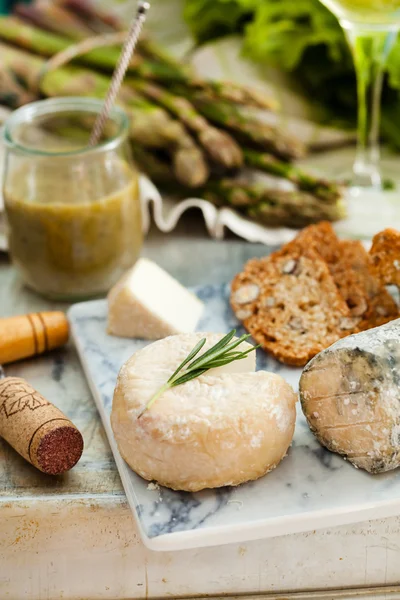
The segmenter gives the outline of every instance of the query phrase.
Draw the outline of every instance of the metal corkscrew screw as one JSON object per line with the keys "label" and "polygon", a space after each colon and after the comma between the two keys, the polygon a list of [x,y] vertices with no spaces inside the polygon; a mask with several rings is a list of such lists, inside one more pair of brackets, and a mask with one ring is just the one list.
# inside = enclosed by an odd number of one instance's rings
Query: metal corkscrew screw
{"label": "metal corkscrew screw", "polygon": [[134,52],[144,23],[146,19],[147,13],[150,8],[150,3],[146,1],[140,1],[137,10],[135,17],[129,30],[127,38],[123,48],[116,68],[113,74],[112,78],[104,103],[102,110],[96,120],[90,137],[89,146],[93,146],[97,145],[101,138],[104,128],[117,97],[126,72]]}

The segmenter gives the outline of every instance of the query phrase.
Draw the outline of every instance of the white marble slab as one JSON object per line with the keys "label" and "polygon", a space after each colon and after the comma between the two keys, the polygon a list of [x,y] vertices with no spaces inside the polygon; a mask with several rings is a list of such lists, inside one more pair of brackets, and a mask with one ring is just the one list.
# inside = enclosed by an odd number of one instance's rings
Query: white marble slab
{"label": "white marble slab", "polygon": [[[294,441],[288,456],[276,470],[258,481],[233,488],[227,488],[193,494],[176,492],[162,488],[154,490],[130,469],[119,455],[112,433],[109,420],[114,387],[118,371],[126,359],[147,343],[140,340],[127,340],[106,335],[106,301],[100,300],[75,305],[70,309],[69,316],[76,345],[113,451],[129,503],[136,518],[144,543],[153,550],[177,550],[253,540],[345,524],[400,514],[400,471],[374,476],[355,469],[338,456],[330,453],[321,447],[310,432],[299,407]],[[194,290],[206,305],[206,312],[198,327],[203,331],[228,331],[238,325],[227,301],[229,287],[208,285]],[[258,368],[279,372],[296,388],[301,370],[287,368],[275,362],[262,351],[258,351]]]}

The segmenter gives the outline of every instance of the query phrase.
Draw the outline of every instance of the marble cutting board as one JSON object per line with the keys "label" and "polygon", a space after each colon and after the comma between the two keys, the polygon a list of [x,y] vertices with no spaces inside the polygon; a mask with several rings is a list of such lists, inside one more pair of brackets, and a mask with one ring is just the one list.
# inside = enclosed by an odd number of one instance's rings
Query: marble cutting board
{"label": "marble cutting board", "polygon": [[[392,516],[400,514],[400,470],[373,476],[356,469],[339,457],[327,451],[320,446],[309,430],[299,405],[295,436],[290,452],[277,469],[260,480],[237,487],[212,490],[193,494],[173,491],[149,484],[133,472],[120,456],[110,427],[110,415],[114,388],[119,368],[136,351],[146,345],[145,341],[118,338],[106,335],[107,304],[104,299],[74,305],[68,313],[76,346],[109,440],[130,506],[138,523],[144,543],[152,550],[169,551],[247,541]],[[202,331],[227,332],[238,325],[228,303],[229,288],[225,285],[213,286],[194,288],[195,293],[206,303],[206,310],[198,329]],[[301,370],[282,366],[259,349],[257,359],[257,368],[279,372],[296,390]]]}

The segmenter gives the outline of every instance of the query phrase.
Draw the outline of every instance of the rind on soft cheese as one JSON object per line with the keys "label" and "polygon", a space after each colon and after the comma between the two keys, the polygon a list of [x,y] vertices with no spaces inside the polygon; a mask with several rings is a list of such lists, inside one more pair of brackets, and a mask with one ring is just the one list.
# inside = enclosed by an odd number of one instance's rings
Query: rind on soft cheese
{"label": "rind on soft cheese", "polygon": [[154,340],[175,334],[194,331],[203,311],[204,306],[201,301],[156,264],[142,257],[129,272],[113,287],[108,296],[108,332],[116,336]]}
{"label": "rind on soft cheese", "polygon": [[[202,351],[206,350],[219,341],[223,335],[195,333],[173,336],[150,345],[135,354],[121,369],[114,395],[111,423],[121,454],[134,471],[147,480],[153,480],[170,488],[191,491],[227,485],[235,485],[261,477],[274,468],[286,454],[294,433],[296,396],[290,386],[278,375],[261,371],[255,373],[255,352],[243,360],[212,370],[193,380],[168,390],[138,419],[139,414],[155,392],[163,385],[200,339],[206,336],[207,342]],[[244,342],[239,348],[244,351],[250,346]]]}
{"label": "rind on soft cheese", "polygon": [[400,466],[400,319],[380,327],[347,337],[337,342],[314,358],[304,370],[300,382],[300,395],[303,411],[312,430],[320,442],[330,450],[346,457],[351,463],[372,473],[384,472]]}

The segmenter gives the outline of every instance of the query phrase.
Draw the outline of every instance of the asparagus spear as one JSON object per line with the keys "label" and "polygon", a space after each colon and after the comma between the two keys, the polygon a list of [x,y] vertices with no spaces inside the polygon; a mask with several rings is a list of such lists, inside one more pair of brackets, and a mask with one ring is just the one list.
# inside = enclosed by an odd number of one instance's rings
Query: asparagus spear
{"label": "asparagus spear", "polygon": [[17,108],[38,98],[34,94],[25,89],[14,75],[2,64],[0,67],[0,104],[5,105],[13,109]]}
{"label": "asparagus spear", "polygon": [[[138,131],[144,135],[138,140],[145,145],[157,147],[164,147],[168,145],[179,145],[180,140],[183,139],[183,147],[186,147],[185,143],[188,136],[181,124],[170,118],[166,111],[148,102],[128,86],[121,86],[121,104],[132,109],[133,129],[133,135],[136,135],[136,123],[138,123]],[[109,77],[87,69],[72,67],[63,67],[45,74],[40,81],[41,92],[46,96],[52,97],[81,95],[103,98],[109,84]],[[0,53],[3,66],[8,68],[12,72],[22,81],[27,88],[35,89],[40,75],[45,64],[44,59],[7,45],[0,42]],[[145,121],[146,127],[142,126]]]}
{"label": "asparagus spear", "polygon": [[[215,161],[228,168],[240,167],[242,163],[242,155],[239,147],[229,135],[209,125],[207,121],[198,114],[188,101],[175,97],[162,89],[140,80],[136,83],[148,96],[162,104],[180,119],[198,135],[200,142]],[[29,6],[21,5],[19,11],[24,15],[49,28],[57,21],[59,28],[64,26],[62,9],[56,6],[46,4]],[[88,34],[87,30],[78,28],[71,31],[71,27],[67,30],[75,37],[84,37]],[[60,15],[51,13],[53,9],[62,10]],[[81,88],[74,86],[74,92],[79,93]],[[53,16],[59,16],[59,19],[54,19]],[[65,19],[67,26],[69,19]],[[80,4],[80,9],[84,6]]]}
{"label": "asparagus spear", "polygon": [[[62,36],[47,32],[35,27],[28,25],[15,17],[0,17],[0,38],[27,50],[41,55],[50,57],[64,50],[69,47],[71,43],[69,39]],[[118,59],[119,52],[112,48],[103,49],[101,48],[91,51],[85,55],[84,60],[97,67],[113,69]]]}
{"label": "asparagus spear", "polygon": [[[181,118],[194,129],[198,133],[202,143],[207,149],[211,156],[217,161],[229,167],[239,165],[241,159],[238,147],[226,134],[208,126],[208,123],[204,119],[199,120],[191,109],[190,105],[183,106],[182,100],[176,103],[174,97],[166,92],[163,94],[155,87],[151,89],[159,101],[163,97],[169,109]],[[95,74],[88,72],[82,85],[75,77],[70,77],[68,84],[68,93],[66,89],[63,93],[74,94],[79,94],[88,86],[93,91],[93,82],[95,89],[98,81]],[[236,109],[236,113],[241,119],[242,130],[245,126],[256,133],[259,139],[260,135],[265,135],[266,131],[259,128],[259,123],[256,125],[249,122],[246,126],[246,121]],[[272,140],[268,140],[268,145],[274,147],[279,146],[283,155],[282,148],[286,141],[285,138],[278,136],[278,141]],[[200,175],[204,176],[206,170],[203,165],[202,169],[196,170],[196,182]],[[64,72],[60,71],[53,79],[62,78],[65,85]],[[101,97],[103,97],[106,90],[104,81],[101,86]],[[209,113],[213,106],[210,102],[204,104],[209,107]],[[226,102],[225,106],[229,108],[234,112],[236,107],[229,106]],[[1,35],[1,24],[6,21],[0,18],[0,37]],[[197,152],[192,152],[193,156],[189,156],[192,160]],[[148,119],[144,119],[144,123],[148,126]],[[182,156],[181,160],[186,164],[186,159]],[[182,176],[183,169],[179,169],[180,176]],[[7,32],[12,31],[12,26]],[[57,94],[62,95],[61,90]],[[270,128],[267,129],[268,133],[270,133]],[[53,39],[50,33],[50,40]],[[223,125],[223,118],[220,123]],[[136,118],[136,123],[140,120]],[[96,95],[100,96],[99,91]]]}
{"label": "asparagus spear", "polygon": [[[127,31],[127,26],[126,22],[122,21],[115,12],[104,10],[104,7],[99,7],[91,0],[58,0],[59,4],[78,15],[88,24],[95,28],[98,33],[102,33],[106,30],[109,31]],[[186,72],[186,66],[174,58],[157,44],[145,36],[142,35],[138,43],[138,49],[149,58],[177,69],[181,69],[184,75]]]}
{"label": "asparagus spear", "polygon": [[[209,175],[208,167],[202,152],[181,123],[171,118],[165,110],[152,104],[123,85],[121,89],[121,105],[125,110],[130,118],[132,139],[146,147],[164,148],[172,155],[173,169],[178,180],[183,184],[190,187],[197,187],[204,184]],[[108,88],[108,78],[96,73],[82,69],[67,67],[46,74],[42,80],[41,85],[42,92],[48,96],[82,95],[103,98]]]}
{"label": "asparagus spear", "polygon": [[336,201],[341,195],[341,190],[337,184],[324,179],[318,178],[296,167],[291,164],[280,160],[271,154],[263,153],[253,149],[244,148],[243,151],[246,165],[268,173],[287,179],[297,185],[299,189],[310,192],[320,199],[328,201]]}
{"label": "asparagus spear", "polygon": [[[86,0],[58,0],[56,7],[60,12],[57,24],[53,23],[52,13],[53,5],[48,3],[46,0],[43,2],[36,2],[33,6],[41,12],[44,18],[42,23],[37,19],[36,24],[47,30],[64,34],[65,28],[64,26],[69,19],[81,24],[82,31],[86,30],[86,38],[96,33],[99,34],[109,33],[113,31],[126,31],[126,25],[111,13],[105,13]],[[184,80],[186,76],[191,72],[189,68],[173,58],[159,46],[149,39],[142,33],[141,37],[138,43],[138,53],[146,58],[160,63],[175,70],[180,74],[178,78]],[[71,27],[67,35],[73,39],[81,39],[81,31],[74,31]],[[17,8],[17,14],[20,14]],[[32,18],[32,23],[35,23]]]}
{"label": "asparagus spear", "polygon": [[210,125],[185,98],[175,96],[157,85],[141,80],[132,80],[132,85],[149,98],[162,106],[183,122],[189,130],[193,131],[197,136],[201,145],[205,148],[210,157],[218,164],[229,169],[240,167],[243,163],[243,156],[240,148],[233,138],[228,134]]}
{"label": "asparagus spear", "polygon": [[[330,202],[322,201],[313,195],[302,191],[289,191],[252,184],[239,179],[224,179],[220,180],[210,179],[201,189],[197,190],[197,195],[206,198],[218,207],[229,206],[260,223],[270,226],[283,226],[300,228],[322,220],[337,221],[345,216],[345,208],[342,200],[332,198]],[[153,181],[161,186],[163,190],[181,197],[190,194],[190,190],[177,186],[168,168],[168,163],[156,156],[150,150],[135,152],[134,148],[134,154],[139,166]]]}
{"label": "asparagus spear", "polygon": [[88,23],[99,33],[107,31],[113,31],[124,30],[126,27],[121,27],[121,23],[117,16],[110,12],[107,12],[93,5],[93,3],[87,0],[58,0],[58,3],[65,8],[74,12]]}
{"label": "asparagus spear", "polygon": [[[340,213],[341,207],[341,196],[339,187],[335,183],[319,179],[307,174],[287,163],[283,163],[272,156],[254,153],[256,155],[261,158],[268,157],[271,161],[272,165],[272,169],[263,169],[272,174],[288,179],[299,186],[299,188],[310,193],[322,202],[333,204],[337,206]],[[149,150],[146,154],[146,161],[138,160],[144,171],[157,182],[164,184],[171,184],[171,172],[167,163],[161,163],[158,159],[158,168],[153,170],[153,164],[156,159]],[[244,149],[246,159],[248,152],[253,152]],[[244,203],[248,205],[248,198]],[[260,163],[257,165],[263,170]],[[159,167],[163,164],[163,168]]]}
{"label": "asparagus spear", "polygon": [[[17,4],[14,11],[20,17],[43,29],[66,35],[72,39],[82,39],[94,35],[126,30],[126,23],[122,22],[115,14],[104,12],[87,0],[60,0],[55,4],[47,1],[41,2],[37,0],[34,4],[27,7],[25,4]],[[181,64],[160,47],[142,34],[137,46],[140,52],[148,58],[153,59],[177,69],[186,69]],[[54,16],[57,16],[57,22],[55,22]]]}
{"label": "asparagus spear", "polygon": [[[128,87],[123,86],[121,93],[121,104],[131,118],[131,137],[144,146],[165,149],[171,156],[175,173],[178,179],[186,186],[193,187],[204,184],[209,174],[208,168],[203,153],[180,122],[171,118],[165,110],[152,104]],[[108,88],[109,80],[106,76],[88,70],[71,67],[65,67],[47,73],[41,80],[40,85],[42,94],[50,97],[79,95],[103,98]],[[44,64],[43,59],[0,43],[0,52],[2,59],[2,64],[9,69],[28,87],[36,90],[36,85]]]}
{"label": "asparagus spear", "polygon": [[44,65],[44,60],[40,57],[35,56],[19,50],[0,42],[0,52],[2,67],[7,69],[14,75],[15,79],[19,80],[25,88],[33,91],[33,92],[37,90],[37,84],[39,76]]}
{"label": "asparagus spear", "polygon": [[[112,12],[107,12],[95,5],[89,0],[58,0],[59,5],[64,7],[65,11],[74,13],[97,33],[100,34],[112,31],[124,31],[127,29],[126,25],[117,15]],[[138,44],[138,51],[150,59],[154,59],[159,62],[176,69],[186,70],[184,66],[174,59],[166,52],[142,34]]]}
{"label": "asparagus spear", "polygon": [[232,82],[227,82],[223,81],[194,79],[186,84],[195,91],[199,91],[207,95],[210,101],[218,101],[220,100],[239,105],[255,108],[276,111],[279,106],[277,100],[267,95],[263,92],[255,88]]}
{"label": "asparagus spear", "polygon": [[[15,17],[0,17],[0,38],[32,52],[46,56],[51,56],[68,48],[71,44],[71,40],[66,37],[52,33],[30,26]],[[155,62],[147,61],[135,53],[128,70],[140,77],[165,81],[182,81],[182,76],[180,71]],[[98,68],[113,71],[119,58],[120,50],[108,47],[106,48],[97,48],[79,57],[79,61]]]}
{"label": "asparagus spear", "polygon": [[201,92],[189,92],[182,86],[178,86],[181,93],[189,99],[199,112],[212,122],[233,132],[235,136],[240,141],[250,146],[254,146],[264,151],[271,152],[284,159],[300,158],[305,152],[305,147],[298,139],[288,135],[277,128],[262,121],[253,115],[244,115],[242,111],[236,106],[224,101],[214,101],[209,99],[209,97]]}
{"label": "asparagus spear", "polygon": [[[182,83],[190,89],[198,90],[207,95],[210,100],[222,99],[231,102],[260,108],[275,109],[277,105],[275,101],[270,99],[257,90],[229,82],[208,81],[191,76],[186,67],[171,58],[167,59],[164,52],[153,43],[143,39],[141,49],[149,57],[148,61],[136,53],[130,68],[131,72],[145,78],[168,83]],[[69,33],[72,34],[72,39],[67,37],[67,31],[62,35],[57,35],[54,31],[63,29],[63,22],[59,23],[60,27],[57,26],[57,19],[46,18],[47,28],[51,29],[53,33],[30,26],[14,17],[1,17],[0,22],[0,37],[34,52],[50,56],[67,48],[73,39],[77,39],[77,31],[70,27]],[[118,50],[111,48],[98,48],[88,53],[79,60],[90,65],[111,70],[115,67],[119,54]],[[42,20],[40,24],[44,25],[44,9],[42,9]],[[78,36],[83,38],[83,29]]]}
{"label": "asparagus spear", "polygon": [[209,181],[204,190],[204,197],[218,206],[229,205],[260,223],[270,226],[282,226],[300,228],[322,220],[335,221],[345,217],[345,210],[343,202],[339,200],[334,203],[322,202],[313,195],[302,191],[290,191],[266,188],[260,185],[248,184],[232,179],[225,179],[217,181]]}
{"label": "asparagus spear", "polygon": [[[265,109],[276,110],[277,102],[256,89],[230,82],[205,80],[192,76],[188,67],[175,59],[152,40],[142,36],[138,46],[140,52],[149,59],[163,65],[173,68],[181,73],[180,80],[190,88],[208,93],[210,99],[222,99],[234,103]],[[95,6],[92,0],[61,0],[62,4],[84,17],[90,23],[99,22],[117,31],[125,31],[126,25],[114,13],[106,11]]]}
{"label": "asparagus spear", "polygon": [[[156,182],[163,183],[163,185],[167,185],[175,190],[182,190],[186,188],[189,194],[193,187],[197,188],[205,184],[206,177],[194,173],[191,180],[187,182],[186,171],[192,172],[192,164],[193,160],[191,156],[193,151],[190,148],[186,151],[180,151],[175,158],[174,165],[174,169],[171,169],[171,165],[167,161],[163,160],[148,148],[133,142],[132,147],[133,155],[140,169]],[[198,178],[195,183],[194,177]]]}
{"label": "asparagus spear", "polygon": [[56,4],[48,2],[42,3],[37,3],[29,5],[22,3],[18,3],[14,9],[14,13],[25,22],[45,30],[63,35],[75,40],[80,40],[94,35],[95,32],[74,15],[68,12]]}
{"label": "asparagus spear", "polygon": [[[127,24],[120,19],[116,14],[110,12],[106,12],[93,4],[90,0],[60,0],[61,4],[66,8],[74,12],[82,18],[86,23],[91,25],[99,33],[104,33],[105,30],[120,31],[127,31]],[[181,71],[183,79],[190,74],[190,68],[174,58],[157,44],[142,34],[138,44],[138,49],[140,53],[147,57],[147,58]]]}
{"label": "asparagus spear", "polygon": [[[202,184],[208,175],[207,168],[201,153],[185,130],[178,122],[168,118],[165,112],[147,103],[140,97],[132,97],[132,90],[125,89],[123,100],[131,109],[135,108],[136,119],[132,118],[132,132],[138,141],[149,146],[162,147],[168,147],[173,158],[174,169],[178,177],[188,185],[198,186]],[[321,197],[332,198],[333,196],[331,188],[327,194],[324,185],[319,185],[319,192],[315,183],[303,174],[295,173],[292,167],[275,160],[271,167],[271,160],[267,160],[266,156],[249,149],[246,158],[248,163],[284,176],[293,181],[304,189],[308,189]],[[87,95],[104,95],[108,80],[104,80],[99,90],[93,92],[93,81],[97,85],[101,77],[88,71],[81,74],[82,78],[69,77],[68,93],[81,94],[87,83],[91,82],[90,90]],[[25,77],[28,82],[40,71],[43,61],[30,56],[31,64],[26,65],[24,60],[20,61],[16,70],[21,78]],[[200,97],[203,103],[212,105],[209,94],[204,92],[195,94]],[[239,123],[245,118],[236,107],[231,107],[234,115],[240,115]],[[58,95],[67,93],[66,88],[61,85]],[[174,104],[176,115],[182,106]],[[66,71],[60,70],[56,76],[65,75]],[[258,127],[260,122],[252,121],[253,125]],[[225,106],[229,107],[228,103],[221,103]],[[64,86],[67,83],[64,77]]]}
{"label": "asparagus spear", "polygon": [[173,175],[170,164],[167,161],[163,160],[152,151],[136,143],[132,143],[132,153],[137,164],[141,171],[145,173],[155,182],[159,182],[176,187],[177,187],[177,183],[176,179]]}

